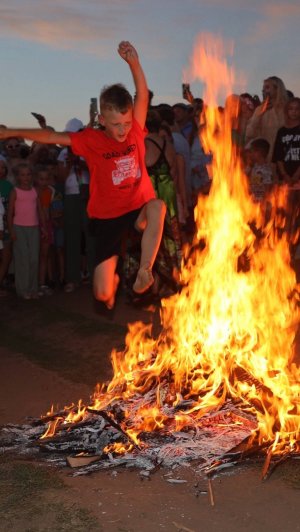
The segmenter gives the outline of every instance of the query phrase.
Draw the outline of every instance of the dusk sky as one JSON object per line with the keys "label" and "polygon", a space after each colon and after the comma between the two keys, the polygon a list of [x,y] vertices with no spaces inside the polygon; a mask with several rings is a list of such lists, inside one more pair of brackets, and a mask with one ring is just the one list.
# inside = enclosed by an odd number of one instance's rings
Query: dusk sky
{"label": "dusk sky", "polygon": [[[237,73],[237,79],[245,80],[234,87],[235,92],[240,93],[246,91],[261,96],[262,79],[276,74],[296,96],[300,96],[300,74],[299,37],[300,1],[254,0],[52,0],[11,0],[0,7],[1,110],[0,122],[9,126],[36,127],[37,123],[29,112],[34,111],[45,115],[48,123],[58,130],[63,129],[67,120],[75,116],[87,123],[90,98],[98,96],[102,86],[116,82],[123,82],[132,93],[133,87],[128,67],[117,54],[118,43],[122,40],[129,40],[136,46],[151,89],[154,93],[153,105],[164,101],[171,104],[182,100],[181,89],[183,74],[189,63],[199,34],[208,33],[233,43],[233,55],[227,59]],[[185,79],[190,82],[194,96],[202,96],[203,87],[198,80]]]}

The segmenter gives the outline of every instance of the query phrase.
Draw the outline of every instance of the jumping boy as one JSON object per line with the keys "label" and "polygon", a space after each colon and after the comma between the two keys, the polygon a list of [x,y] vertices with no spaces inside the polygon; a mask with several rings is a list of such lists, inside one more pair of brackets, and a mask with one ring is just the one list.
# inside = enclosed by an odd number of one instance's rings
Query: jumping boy
{"label": "jumping boy", "polygon": [[87,128],[78,133],[56,132],[45,129],[16,129],[0,128],[0,140],[13,136],[19,136],[38,142],[71,146],[73,152],[85,158],[90,172],[90,197],[88,205],[88,213],[96,243],[96,264],[93,281],[93,290],[96,300],[103,301],[109,310],[113,308],[119,279],[116,269],[124,232],[131,227],[143,232],[141,244],[141,255],[140,266],[133,289],[136,293],[143,293],[154,283],[152,268],[161,240],[166,209],[165,204],[156,197],[144,163],[144,139],[146,132],[144,128],[148,105],[148,87],[136,50],[127,40],[119,44],[118,54],[129,64],[136,90],[134,104],[131,96],[125,87],[120,84],[105,87],[100,94],[100,109],[99,122],[104,130]]}

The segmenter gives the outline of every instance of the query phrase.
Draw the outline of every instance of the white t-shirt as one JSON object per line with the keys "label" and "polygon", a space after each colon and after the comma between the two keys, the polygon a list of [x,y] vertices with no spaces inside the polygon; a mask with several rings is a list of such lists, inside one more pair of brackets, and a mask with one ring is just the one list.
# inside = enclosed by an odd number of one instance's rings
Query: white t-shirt
{"label": "white t-shirt", "polygon": [[[79,188],[81,184],[89,184],[89,172],[86,170],[81,170],[80,176],[77,175],[73,166],[72,166],[69,174],[65,182],[65,194],[68,195],[75,194],[79,194]],[[59,154],[57,159],[59,162],[66,163],[68,156],[68,148],[63,148]],[[79,158],[84,161],[83,157]]]}

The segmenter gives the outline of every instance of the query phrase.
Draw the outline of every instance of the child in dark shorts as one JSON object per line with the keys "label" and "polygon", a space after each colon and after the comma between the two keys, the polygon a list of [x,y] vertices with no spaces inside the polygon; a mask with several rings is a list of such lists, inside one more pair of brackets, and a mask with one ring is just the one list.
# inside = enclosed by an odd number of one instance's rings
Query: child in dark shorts
{"label": "child in dark shorts", "polygon": [[118,234],[118,228],[122,226],[122,233],[127,224],[142,232],[140,267],[133,288],[136,293],[144,293],[153,283],[152,267],[160,245],[166,209],[164,202],[156,197],[144,163],[145,149],[144,140],[146,133],[145,126],[149,94],[147,84],[136,49],[126,40],[119,44],[118,53],[129,64],[136,90],[136,97],[133,104],[132,97],[123,85],[117,84],[104,88],[100,95],[100,110],[99,121],[103,129],[99,130],[88,128],[76,133],[66,132],[59,133],[43,129],[32,130],[0,128],[0,140],[12,136],[19,136],[40,142],[70,146],[75,154],[84,157],[90,172],[90,196],[88,204],[88,214],[97,230],[96,243],[98,250],[98,262],[94,270],[93,291],[96,299],[103,302],[109,309],[113,308],[119,280],[116,270],[120,251],[120,238],[111,237],[110,230],[114,227],[114,235]]}

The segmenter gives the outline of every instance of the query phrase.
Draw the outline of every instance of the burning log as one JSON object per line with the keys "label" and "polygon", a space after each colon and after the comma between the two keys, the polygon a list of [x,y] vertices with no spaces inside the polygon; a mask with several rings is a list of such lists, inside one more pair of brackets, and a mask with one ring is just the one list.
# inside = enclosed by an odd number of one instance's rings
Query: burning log
{"label": "burning log", "polygon": [[113,420],[111,416],[109,415],[104,411],[96,410],[89,408],[88,407],[88,411],[95,414],[99,415],[113,427],[126,437],[132,444],[135,448],[140,449],[140,448],[135,441],[130,435],[130,434],[125,431],[120,425],[120,424]]}

